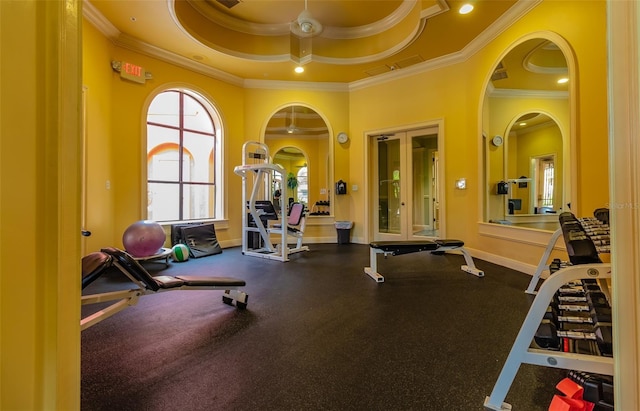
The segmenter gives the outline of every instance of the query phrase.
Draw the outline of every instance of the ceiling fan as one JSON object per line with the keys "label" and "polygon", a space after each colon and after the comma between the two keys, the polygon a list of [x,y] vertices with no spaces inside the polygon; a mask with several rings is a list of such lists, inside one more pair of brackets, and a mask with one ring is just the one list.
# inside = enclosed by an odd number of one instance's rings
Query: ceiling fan
{"label": "ceiling fan", "polygon": [[286,130],[288,134],[292,134],[298,132],[299,130],[297,126],[295,124],[295,106],[292,106],[292,111],[290,123],[287,127]]}
{"label": "ceiling fan", "polygon": [[301,66],[311,61],[312,57],[312,38],[320,34],[323,30],[323,25],[313,17],[307,8],[307,0],[305,0],[305,9],[298,15],[297,19],[290,23],[290,55],[292,60]]}
{"label": "ceiling fan", "polygon": [[322,24],[311,15],[307,8],[307,0],[305,0],[305,7],[303,11],[298,15],[297,19],[291,22],[290,28],[292,33],[299,37],[313,37],[320,34],[322,32],[323,28]]}

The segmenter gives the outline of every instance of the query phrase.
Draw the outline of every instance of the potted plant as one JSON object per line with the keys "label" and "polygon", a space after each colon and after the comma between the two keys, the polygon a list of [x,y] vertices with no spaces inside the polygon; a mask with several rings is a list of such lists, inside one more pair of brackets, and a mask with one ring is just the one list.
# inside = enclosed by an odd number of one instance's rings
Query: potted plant
{"label": "potted plant", "polygon": [[291,172],[289,172],[287,176],[287,186],[291,191],[291,197],[289,198],[294,198],[295,191],[298,186],[298,181],[296,176]]}

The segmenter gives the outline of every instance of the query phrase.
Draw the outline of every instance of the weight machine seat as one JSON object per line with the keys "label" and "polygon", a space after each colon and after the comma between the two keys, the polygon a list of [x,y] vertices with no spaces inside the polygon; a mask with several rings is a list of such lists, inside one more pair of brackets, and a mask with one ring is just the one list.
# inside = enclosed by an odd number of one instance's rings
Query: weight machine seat
{"label": "weight machine seat", "polygon": [[222,299],[225,304],[232,305],[234,301],[237,308],[242,309],[247,307],[248,295],[238,289],[247,285],[244,280],[229,277],[195,276],[186,275],[174,276],[163,275],[154,277],[137,261],[125,251],[110,247],[90,254],[84,257],[82,261],[82,285],[83,289],[98,278],[111,267],[115,267],[134,283],[127,288],[115,291],[93,294],[82,295],[82,305],[86,305],[105,302],[112,302],[107,307],[81,319],[81,329],[83,330],[111,316],[129,306],[135,305],[141,296],[176,290],[217,290],[224,291]]}
{"label": "weight machine seat", "polygon": [[[304,210],[305,206],[301,203],[295,202],[290,205],[287,218],[287,227],[288,233],[295,236],[298,235],[302,235],[304,231],[305,220]],[[282,225],[278,224],[274,224],[273,227],[275,229],[281,229]]]}

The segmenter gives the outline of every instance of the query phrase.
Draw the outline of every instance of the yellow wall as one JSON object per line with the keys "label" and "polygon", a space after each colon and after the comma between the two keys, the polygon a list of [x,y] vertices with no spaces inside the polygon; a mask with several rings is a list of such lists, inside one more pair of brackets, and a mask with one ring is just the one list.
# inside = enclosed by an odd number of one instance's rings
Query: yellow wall
{"label": "yellow wall", "polygon": [[[322,109],[334,130],[345,130],[351,134],[351,143],[335,147],[336,178],[353,184],[363,180],[366,162],[362,160],[364,132],[371,129],[397,127],[438,118],[444,118],[448,225],[451,235],[460,236],[477,249],[531,262],[541,253],[539,247],[479,236],[475,227],[480,215],[479,169],[480,104],[487,76],[501,54],[512,42],[534,30],[553,30],[566,38],[577,56],[579,79],[577,87],[578,214],[584,215],[607,203],[607,127],[605,2],[547,0],[466,61],[447,68],[348,93],[244,90],[136,53],[114,47],[89,29],[84,50],[97,60],[84,61],[84,83],[88,88],[89,175],[99,180],[88,182],[96,188],[110,180],[111,191],[96,189],[89,201],[89,207],[101,211],[90,218],[98,223],[90,248],[116,244],[124,227],[141,216],[143,147],[140,140],[145,108],[154,91],[165,85],[192,83],[220,108],[227,136],[226,165],[239,164],[242,141],[257,136],[256,129],[273,109],[254,109],[290,100],[303,101]],[[78,231],[79,178],[73,176],[79,163],[77,112],[64,113],[65,107],[73,106],[77,86],[60,80],[74,74],[80,64],[59,48],[74,47],[79,30],[57,30],[62,18],[79,19],[80,8],[77,2],[0,1],[0,55],[2,62],[0,121],[0,220],[2,227],[0,238],[0,338],[2,369],[0,375],[0,409],[79,409],[79,325],[72,319],[79,317],[79,252]],[[143,86],[124,82],[109,68],[109,59],[130,60],[152,71],[155,79]],[[365,201],[360,190],[337,201],[338,219],[352,219],[361,224]],[[239,201],[239,186],[227,168],[226,185],[230,202]],[[458,175],[468,177],[468,190],[454,192],[452,183]],[[234,227],[219,236],[239,238],[239,227]],[[30,248],[16,240],[16,232],[32,243]],[[236,226],[240,220],[238,211],[229,215]],[[15,61],[31,61],[36,64],[14,65],[5,63]],[[271,104],[259,101],[261,96],[272,99]]]}
{"label": "yellow wall", "polygon": [[86,128],[85,138],[86,178],[86,216],[85,229],[91,231],[91,236],[83,238],[85,253],[98,250],[102,247],[113,245],[117,234],[114,229],[114,223],[116,216],[114,210],[114,190],[109,188],[116,181],[111,181],[113,177],[112,122],[112,71],[108,69],[110,62],[113,47],[92,25],[83,20],[83,58],[84,112]]}
{"label": "yellow wall", "polygon": [[[146,157],[145,134],[146,111],[153,97],[163,90],[174,87],[188,87],[200,93],[215,105],[222,119],[222,128],[226,138],[224,142],[224,165],[240,165],[241,149],[245,139],[244,126],[244,93],[240,88],[150,57],[111,45],[85,22],[87,35],[84,40],[86,54],[84,83],[89,97],[87,107],[88,116],[87,129],[89,153],[88,165],[89,189],[93,191],[88,199],[89,229],[93,234],[87,241],[87,253],[108,246],[122,246],[121,240],[122,234],[131,223],[146,217],[142,204],[143,188],[146,183],[146,171],[142,166]],[[220,242],[240,238],[241,226],[241,215],[238,207],[232,205],[240,203],[240,185],[232,167],[226,167],[224,179],[230,204],[228,217],[231,222],[228,230],[215,228]],[[111,67],[111,60],[131,62],[152,73],[153,79],[141,84],[123,80]],[[108,180],[111,188],[105,188]]]}
{"label": "yellow wall", "polygon": [[79,205],[80,191],[80,118],[81,52],[80,7],[78,2],[1,1],[0,6],[0,347],[0,410],[77,410],[80,405],[80,231]]}
{"label": "yellow wall", "polygon": [[[533,264],[541,253],[538,246],[511,247],[503,240],[481,238],[476,224],[483,219],[484,183],[482,179],[482,133],[502,135],[519,110],[492,110],[485,118],[505,117],[500,128],[483,130],[481,105],[490,72],[507,49],[532,32],[553,32],[562,37],[571,45],[578,65],[575,106],[578,164],[576,214],[584,215],[606,204],[608,188],[606,171],[606,120],[605,35],[604,2],[552,1],[543,2],[466,61],[421,73],[347,91],[300,90],[295,87],[257,88],[230,85],[143,55],[106,44],[102,38],[87,38],[88,48],[103,48],[94,53],[108,54],[110,59],[130,61],[153,73],[153,80],[141,85],[121,80],[111,69],[108,61],[92,62],[93,69],[101,72],[100,79],[109,76],[107,85],[89,84],[89,90],[102,87],[110,89],[111,107],[103,111],[107,125],[90,137],[104,138],[110,132],[111,171],[92,171],[111,182],[111,195],[98,195],[91,202],[101,202],[106,214],[111,203],[112,215],[104,220],[112,219],[111,243],[117,245],[126,226],[142,216],[141,204],[144,184],[142,146],[144,111],[153,94],[168,86],[187,85],[201,91],[217,106],[223,118],[225,139],[225,182],[229,224],[229,230],[217,230],[222,242],[238,244],[240,239],[240,208],[232,206],[241,202],[240,178],[232,173],[234,166],[241,164],[241,145],[248,140],[261,140],[268,120],[280,107],[295,103],[310,106],[328,122],[332,140],[339,131],[348,131],[351,140],[345,145],[333,144],[334,180],[346,180],[349,188],[357,184],[361,189],[334,199],[335,220],[354,220],[353,237],[364,243],[372,238],[365,238],[366,182],[365,133],[382,129],[407,129],[419,124],[442,120],[445,147],[439,147],[445,168],[444,183],[447,236],[464,239],[471,248]],[[314,236],[327,239],[336,233],[325,225]],[[455,190],[454,181],[462,176],[467,179],[467,190]],[[557,116],[563,119],[572,116],[565,110]],[[96,188],[104,191],[104,181],[97,181]],[[102,170],[110,168],[95,161]]]}
{"label": "yellow wall", "polygon": [[[608,201],[607,124],[607,106],[605,2],[553,1],[544,1],[475,56],[468,62],[477,68],[477,75],[484,77],[483,81],[487,81],[488,73],[497,62],[500,55],[520,38],[539,31],[550,31],[564,38],[574,53],[577,66],[576,103],[573,108],[576,120],[576,153],[578,161],[577,166],[576,199],[572,199],[572,211],[579,216],[590,215],[595,208],[602,207]],[[479,235],[477,239],[483,251],[510,259],[535,265],[542,252],[541,247],[528,244],[520,244],[513,248],[513,241],[497,239]],[[559,121],[561,129],[563,124]]]}
{"label": "yellow wall", "polygon": [[[233,173],[233,168],[241,163],[242,144],[249,140],[262,141],[267,121],[281,106],[299,102],[311,107],[327,120],[332,140],[339,130],[348,130],[348,93],[341,91],[336,92],[254,89],[245,89],[219,81],[131,51],[112,46],[89,25],[84,48],[89,51],[85,59],[85,84],[89,98],[87,108],[90,117],[87,125],[89,154],[88,167],[91,195],[88,200],[89,222],[87,227],[93,234],[87,240],[86,252],[110,245],[121,246],[121,235],[129,224],[146,216],[141,206],[145,171],[142,167],[146,150],[143,143],[146,108],[155,94],[169,87],[188,87],[200,92],[214,104],[222,118],[224,136],[224,173],[228,229],[215,228],[219,241],[224,244],[239,244],[241,236],[241,208],[234,205],[241,203],[241,179]],[[122,80],[111,68],[110,60],[133,62],[153,74],[153,79],[143,85]],[[349,161],[346,150],[335,144],[335,177],[348,181]],[[330,221],[317,219],[324,225],[309,223],[309,236],[326,240],[335,239],[335,230]],[[336,219],[349,219],[349,204],[340,198],[334,203]],[[108,180],[111,188],[105,188]],[[99,102],[97,96],[105,97]]]}
{"label": "yellow wall", "polygon": [[[353,182],[363,185],[366,180],[365,175],[368,171],[361,160],[367,143],[364,135],[377,130],[391,128],[406,129],[420,123],[443,120],[444,147],[438,147],[445,166],[444,184],[447,218],[447,235],[462,238],[470,226],[477,221],[475,200],[479,194],[478,188],[481,183],[477,170],[473,165],[477,165],[477,130],[471,130],[468,124],[471,120],[470,111],[476,117],[478,101],[468,93],[470,86],[467,82],[469,75],[462,65],[455,65],[355,91],[351,94],[351,134],[353,135],[351,173]],[[356,222],[354,227],[355,235],[362,236],[363,214],[367,201],[363,191],[351,194],[354,199],[353,217]],[[454,181],[463,177],[467,179],[467,190],[455,190]],[[473,117],[474,125],[479,121]]]}
{"label": "yellow wall", "polygon": [[[482,220],[482,133],[482,110],[479,106],[484,100],[484,91],[489,75],[504,52],[520,39],[534,32],[551,31],[565,38],[575,52],[578,68],[576,106],[578,163],[577,200],[578,208],[573,210],[577,215],[589,215],[596,208],[605,205],[608,197],[607,164],[607,124],[605,2],[545,1],[467,60],[461,63],[351,92],[351,109],[350,130],[354,140],[352,145],[351,178],[355,182],[364,180],[365,167],[357,160],[364,151],[363,135],[369,131],[389,127],[405,128],[411,124],[442,118],[444,122],[445,145],[443,151],[446,169],[444,174],[447,237],[462,238],[472,249],[535,265],[543,252],[539,246],[524,244],[514,245],[513,241],[481,237],[477,223]],[[355,229],[363,224],[357,212],[365,208],[368,200],[361,195],[353,195],[354,201],[353,217],[357,223]],[[467,190],[454,190],[454,180],[461,177],[467,177]],[[505,133],[503,129],[489,132],[488,136]]]}

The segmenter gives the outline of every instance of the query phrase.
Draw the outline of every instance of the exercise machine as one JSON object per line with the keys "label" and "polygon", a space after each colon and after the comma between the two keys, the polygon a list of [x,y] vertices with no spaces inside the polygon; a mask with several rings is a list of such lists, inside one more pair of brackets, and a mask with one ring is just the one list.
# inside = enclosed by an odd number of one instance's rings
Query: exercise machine
{"label": "exercise machine", "polygon": [[283,228],[282,226],[275,224],[270,230],[271,233],[280,234],[280,230],[286,230],[288,236],[294,237],[296,242],[294,247],[288,249],[288,253],[290,254],[302,251],[307,251],[309,250],[308,246],[303,245],[303,238],[306,225],[305,207],[303,203],[294,202],[289,207],[287,221],[287,226]]}
{"label": "exercise machine", "polygon": [[484,272],[476,267],[471,256],[464,247],[464,242],[460,240],[448,239],[436,239],[436,240],[406,241],[382,241],[370,243],[370,267],[365,267],[364,272],[375,281],[379,283],[384,282],[384,277],[377,272],[377,258],[379,254],[383,254],[385,258],[389,255],[393,256],[412,253],[416,252],[429,251],[437,253],[441,253],[454,250],[460,252],[464,256],[466,264],[461,266],[462,270],[478,277],[484,277]]}
{"label": "exercise machine", "polygon": [[115,267],[129,279],[133,284],[121,290],[91,294],[86,294],[81,297],[81,305],[88,305],[109,302],[110,304],[96,312],[81,319],[81,330],[84,330],[108,318],[130,306],[136,305],[142,296],[177,290],[218,290],[224,292],[222,299],[225,304],[231,305],[235,304],[238,309],[245,309],[248,301],[248,295],[241,290],[246,284],[244,280],[227,277],[179,276],[153,276],[137,261],[125,251],[114,248],[106,248],[98,252],[91,253],[82,259],[82,286],[83,290],[106,272],[111,267]]}
{"label": "exercise machine", "polygon": [[[289,261],[289,254],[310,250],[307,246],[302,246],[302,235],[304,230],[294,227],[294,221],[284,217],[282,204],[278,204],[278,209],[282,211],[278,214],[271,200],[264,200],[274,173],[279,175],[281,181],[286,181],[286,170],[280,165],[271,163],[268,145],[253,141],[249,141],[243,144],[242,152],[243,164],[234,168],[234,173],[242,178],[242,204],[248,208],[248,213],[242,213],[242,220],[243,231],[242,240],[242,254],[284,262]],[[298,225],[304,218],[303,211],[296,207],[295,213]],[[289,248],[288,243],[288,238],[291,234],[296,238],[296,246]],[[254,233],[258,233],[259,241],[250,241]],[[272,242],[272,235],[277,240]],[[268,225],[271,220],[273,226]],[[250,186],[250,193],[247,197]]]}

